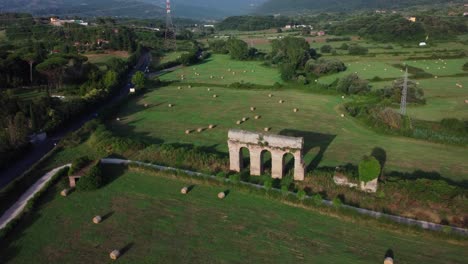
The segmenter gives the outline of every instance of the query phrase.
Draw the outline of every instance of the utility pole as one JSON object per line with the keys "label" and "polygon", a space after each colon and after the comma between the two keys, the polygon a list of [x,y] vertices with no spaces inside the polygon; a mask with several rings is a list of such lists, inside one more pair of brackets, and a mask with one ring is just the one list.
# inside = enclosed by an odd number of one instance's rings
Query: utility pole
{"label": "utility pole", "polygon": [[405,72],[403,85],[402,92],[400,110],[400,114],[405,115],[406,115],[407,98],[408,86],[408,69],[406,66],[406,70]]}

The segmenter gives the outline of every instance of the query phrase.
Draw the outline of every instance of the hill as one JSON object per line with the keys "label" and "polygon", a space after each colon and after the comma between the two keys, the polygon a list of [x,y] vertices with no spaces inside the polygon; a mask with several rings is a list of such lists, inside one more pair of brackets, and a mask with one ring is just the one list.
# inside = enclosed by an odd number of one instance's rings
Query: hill
{"label": "hill", "polygon": [[269,0],[269,1],[260,6],[257,10],[258,13],[274,13],[292,11],[292,12],[303,11],[351,11],[359,9],[396,8],[394,9],[404,8],[421,5],[447,4],[450,3],[464,3],[460,0]]}
{"label": "hill", "polygon": [[34,15],[45,15],[72,16],[86,17],[103,16],[132,17],[147,18],[159,17],[164,15],[164,9],[157,5],[146,2],[133,0],[100,0],[98,1],[90,0],[17,0],[13,1],[9,0],[0,0],[0,10],[8,12],[24,12],[31,13]]}

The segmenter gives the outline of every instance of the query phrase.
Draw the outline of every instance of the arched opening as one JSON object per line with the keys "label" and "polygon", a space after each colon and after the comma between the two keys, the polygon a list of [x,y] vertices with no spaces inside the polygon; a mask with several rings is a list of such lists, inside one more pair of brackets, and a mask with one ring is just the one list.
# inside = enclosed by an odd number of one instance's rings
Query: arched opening
{"label": "arched opening", "polygon": [[283,163],[284,173],[284,177],[288,177],[290,176],[294,177],[294,170],[295,160],[294,156],[290,153],[285,153],[283,156]]}
{"label": "arched opening", "polygon": [[[241,147],[239,151],[240,164],[240,168],[241,172],[243,172],[247,170],[250,170],[250,153],[249,149],[245,147]],[[250,171],[249,172],[250,174]]]}
{"label": "arched opening", "polygon": [[272,167],[272,157],[271,152],[267,150],[263,150],[261,153],[262,170],[261,171],[262,174],[266,174],[271,175]]}

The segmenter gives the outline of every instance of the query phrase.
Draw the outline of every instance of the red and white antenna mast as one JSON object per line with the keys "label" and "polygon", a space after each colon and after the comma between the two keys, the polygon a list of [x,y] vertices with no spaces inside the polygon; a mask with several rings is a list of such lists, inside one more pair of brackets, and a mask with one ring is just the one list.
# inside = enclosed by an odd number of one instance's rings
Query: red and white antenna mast
{"label": "red and white antenna mast", "polygon": [[175,28],[172,21],[171,5],[170,0],[166,0],[166,21],[165,40],[164,45],[166,50],[176,50],[176,33]]}

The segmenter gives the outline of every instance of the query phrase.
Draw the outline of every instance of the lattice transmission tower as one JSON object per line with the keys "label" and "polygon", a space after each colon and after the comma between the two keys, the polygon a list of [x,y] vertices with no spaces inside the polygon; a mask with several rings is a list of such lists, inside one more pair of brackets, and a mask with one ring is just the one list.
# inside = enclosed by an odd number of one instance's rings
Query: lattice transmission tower
{"label": "lattice transmission tower", "polygon": [[166,21],[165,40],[164,45],[165,49],[170,50],[176,50],[176,30],[174,25],[173,24],[172,20],[171,5],[170,0],[166,0]]}
{"label": "lattice transmission tower", "polygon": [[402,92],[400,109],[400,113],[403,115],[406,115],[407,98],[408,86],[408,68],[406,68],[403,85]]}

